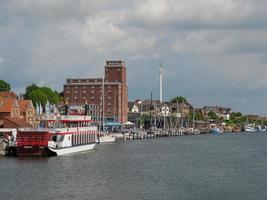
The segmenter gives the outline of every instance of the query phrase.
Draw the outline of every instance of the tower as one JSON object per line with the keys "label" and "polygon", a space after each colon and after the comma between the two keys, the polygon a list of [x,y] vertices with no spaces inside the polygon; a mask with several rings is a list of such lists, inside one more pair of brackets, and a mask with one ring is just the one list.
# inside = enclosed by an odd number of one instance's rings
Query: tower
{"label": "tower", "polygon": [[160,101],[162,104],[163,100],[163,69],[161,63],[160,64],[159,74],[160,76]]}

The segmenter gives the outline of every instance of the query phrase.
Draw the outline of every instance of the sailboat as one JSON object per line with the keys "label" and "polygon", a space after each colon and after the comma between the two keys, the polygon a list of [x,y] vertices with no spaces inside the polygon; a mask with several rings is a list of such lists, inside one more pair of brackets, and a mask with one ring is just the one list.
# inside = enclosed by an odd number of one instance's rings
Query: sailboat
{"label": "sailboat", "polygon": [[111,134],[105,132],[105,122],[104,107],[105,109],[104,102],[104,91],[105,87],[104,82],[104,77],[103,75],[102,84],[102,107],[103,105],[102,110],[102,118],[103,132],[101,133],[100,134],[98,138],[98,143],[111,143],[115,142],[116,138],[116,137]]}

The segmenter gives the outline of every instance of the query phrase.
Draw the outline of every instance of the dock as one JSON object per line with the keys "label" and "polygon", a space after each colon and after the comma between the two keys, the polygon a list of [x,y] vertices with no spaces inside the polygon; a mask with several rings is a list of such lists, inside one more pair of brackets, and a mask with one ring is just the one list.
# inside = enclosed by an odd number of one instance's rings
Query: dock
{"label": "dock", "polygon": [[148,130],[130,131],[122,134],[124,140],[146,139],[152,139],[164,137],[182,136],[191,135],[207,134],[210,133],[210,130],[206,129],[198,130],[190,128],[181,128],[183,129],[164,130]]}

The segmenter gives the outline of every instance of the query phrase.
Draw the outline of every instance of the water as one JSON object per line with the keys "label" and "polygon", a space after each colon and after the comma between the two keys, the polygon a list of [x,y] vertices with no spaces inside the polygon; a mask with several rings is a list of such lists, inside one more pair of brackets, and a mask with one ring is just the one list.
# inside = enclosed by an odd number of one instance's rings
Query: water
{"label": "water", "polygon": [[202,200],[234,200],[248,200],[267,199],[267,161],[266,156],[267,134],[251,134],[227,134],[215,136],[207,135],[176,137],[157,139],[138,140],[127,142],[117,142],[113,144],[98,145],[96,151],[60,157],[40,158],[0,158],[0,199],[20,200],[39,199],[85,199],[100,200],[104,199],[115,200],[125,199],[130,200],[137,200],[141,199],[150,200],[171,200],[176,199],[189,200],[193,199]]}

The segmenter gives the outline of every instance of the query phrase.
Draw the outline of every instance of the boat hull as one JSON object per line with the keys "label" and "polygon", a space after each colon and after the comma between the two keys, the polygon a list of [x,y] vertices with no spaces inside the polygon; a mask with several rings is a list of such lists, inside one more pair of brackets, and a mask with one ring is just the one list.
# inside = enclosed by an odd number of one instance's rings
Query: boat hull
{"label": "boat hull", "polygon": [[43,157],[52,156],[56,155],[54,153],[50,151],[48,147],[36,146],[21,146],[23,147],[18,147],[17,146],[15,155],[19,157]]}
{"label": "boat hull", "polygon": [[70,154],[81,152],[93,150],[95,146],[95,143],[90,143],[92,144],[87,144],[76,146],[64,148],[50,148],[49,146],[49,150],[54,153],[58,156],[60,156]]}
{"label": "boat hull", "polygon": [[116,137],[109,135],[105,135],[107,136],[101,136],[99,139],[99,143],[111,143],[115,142],[116,138]]}

